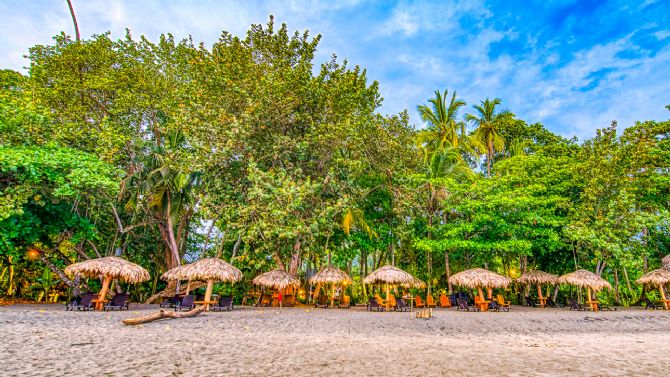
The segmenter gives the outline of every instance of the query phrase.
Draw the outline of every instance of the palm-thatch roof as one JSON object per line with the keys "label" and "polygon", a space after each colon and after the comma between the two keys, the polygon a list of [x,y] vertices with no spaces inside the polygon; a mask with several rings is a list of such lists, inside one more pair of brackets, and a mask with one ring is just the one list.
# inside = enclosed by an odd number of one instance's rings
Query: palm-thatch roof
{"label": "palm-thatch roof", "polygon": [[669,269],[670,269],[670,254],[666,256],[662,259],[662,264],[664,268]]}
{"label": "palm-thatch roof", "polygon": [[404,286],[402,287],[410,288],[425,289],[427,286],[427,284],[423,281],[422,280],[415,277],[414,276],[414,281],[411,283],[401,284]]}
{"label": "palm-thatch roof", "polygon": [[449,278],[449,282],[455,285],[463,286],[472,289],[480,287],[503,288],[507,287],[511,282],[510,278],[482,268],[476,268],[467,270],[454,274]]}
{"label": "palm-thatch roof", "polygon": [[644,275],[636,281],[636,283],[658,287],[663,286],[670,283],[670,270],[663,268],[659,269],[656,269]]}
{"label": "palm-thatch roof", "polygon": [[525,285],[532,284],[556,284],[558,280],[558,276],[553,274],[538,270],[532,270],[525,273],[515,280],[517,282]]}
{"label": "palm-thatch roof", "polygon": [[559,283],[573,285],[579,287],[585,287],[593,289],[596,291],[606,288],[611,289],[611,284],[596,274],[592,272],[583,269],[560,276],[558,280]]}
{"label": "palm-thatch roof", "polygon": [[254,284],[268,287],[279,290],[282,290],[288,287],[292,286],[296,288],[300,287],[300,282],[297,278],[285,271],[280,269],[277,269],[264,273],[254,278],[253,281]]}
{"label": "palm-thatch roof", "polygon": [[170,270],[164,273],[161,278],[165,280],[213,280],[227,282],[235,282],[241,280],[243,276],[241,271],[232,265],[219,258],[204,258],[193,263],[180,266]]}
{"label": "palm-thatch roof", "polygon": [[363,281],[363,283],[368,284],[380,283],[397,284],[412,284],[415,282],[415,278],[410,274],[394,266],[388,265],[379,268],[368,275]]}
{"label": "palm-thatch roof", "polygon": [[351,284],[352,280],[347,273],[337,268],[333,267],[327,267],[322,269],[316,274],[309,279],[310,284]]}
{"label": "palm-thatch roof", "polygon": [[129,283],[138,283],[151,279],[148,271],[142,267],[119,257],[111,256],[100,258],[87,260],[82,262],[71,264],[64,269],[65,273],[70,276],[78,275],[93,278],[104,276],[122,280]]}

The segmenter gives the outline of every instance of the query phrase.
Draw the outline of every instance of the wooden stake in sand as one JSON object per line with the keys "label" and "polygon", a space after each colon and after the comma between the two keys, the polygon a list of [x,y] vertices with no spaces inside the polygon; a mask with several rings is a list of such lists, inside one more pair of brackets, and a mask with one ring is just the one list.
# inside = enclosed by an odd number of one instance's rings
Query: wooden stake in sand
{"label": "wooden stake in sand", "polygon": [[123,324],[128,325],[137,325],[163,319],[173,319],[194,317],[200,314],[205,310],[205,306],[201,305],[192,310],[185,312],[169,312],[161,309],[160,311],[147,316],[127,319],[122,321]]}

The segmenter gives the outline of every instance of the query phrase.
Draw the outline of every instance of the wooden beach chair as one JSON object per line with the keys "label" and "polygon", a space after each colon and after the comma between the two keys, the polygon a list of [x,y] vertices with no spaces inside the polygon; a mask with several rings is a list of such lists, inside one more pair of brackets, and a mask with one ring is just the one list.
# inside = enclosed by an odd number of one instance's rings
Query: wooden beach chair
{"label": "wooden beach chair", "polygon": [[444,294],[440,294],[439,298],[440,302],[440,306],[443,308],[449,308],[453,305],[451,305],[451,301],[448,296]]}
{"label": "wooden beach chair", "polygon": [[338,308],[343,308],[347,309],[351,307],[351,305],[350,296],[346,296],[345,294],[340,300],[337,305]]}
{"label": "wooden beach chair", "polygon": [[109,303],[105,304],[103,308],[105,310],[113,310],[117,309],[122,310],[129,310],[129,294],[125,293],[117,293],[112,299]]}
{"label": "wooden beach chair", "polygon": [[219,300],[215,305],[210,306],[210,310],[213,311],[221,311],[225,310],[226,311],[233,310],[233,296],[222,296]]}
{"label": "wooden beach chair", "polygon": [[385,307],[386,307],[386,301],[384,299],[383,300],[379,294],[375,294],[375,299],[380,306]]}
{"label": "wooden beach chair", "polygon": [[436,308],[436,303],[432,295],[427,295],[426,300],[426,307],[429,308]]}
{"label": "wooden beach chair", "polygon": [[294,307],[295,305],[295,296],[293,295],[286,295],[283,297],[283,301],[282,306],[285,307]]}
{"label": "wooden beach chair", "polygon": [[416,295],[415,298],[415,305],[413,305],[417,308],[424,308],[425,306],[424,302],[423,301],[419,295]]}
{"label": "wooden beach chair", "polygon": [[315,308],[327,308],[329,304],[328,297],[325,295],[319,295],[314,305]]}
{"label": "wooden beach chair", "polygon": [[396,307],[396,303],[397,303],[396,299],[393,295],[389,295],[391,296],[387,297],[387,301],[386,299],[389,309],[391,310]]}
{"label": "wooden beach chair", "polygon": [[257,306],[264,307],[268,307],[272,305],[272,295],[268,294],[261,294],[256,305]]}
{"label": "wooden beach chair", "polygon": [[506,308],[507,310],[508,312],[511,306],[511,302],[509,301],[505,301],[504,297],[500,294],[497,294],[496,299],[497,297],[497,304],[504,309]]}

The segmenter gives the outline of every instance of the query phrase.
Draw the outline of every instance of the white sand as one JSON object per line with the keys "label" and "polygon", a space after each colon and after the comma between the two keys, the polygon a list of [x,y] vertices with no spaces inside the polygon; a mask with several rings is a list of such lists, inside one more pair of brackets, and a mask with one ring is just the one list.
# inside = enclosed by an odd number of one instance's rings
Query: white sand
{"label": "white sand", "polygon": [[430,320],[411,319],[409,313],[373,313],[362,310],[303,309],[237,308],[232,312],[206,313],[194,318],[160,321],[134,327],[121,325],[122,319],[150,314],[157,310],[156,306],[131,306],[130,312],[65,312],[62,305],[36,306],[19,305],[0,308],[0,376],[110,375],[114,376],[277,375],[386,375],[415,376],[468,375],[562,376],[664,376],[670,374],[670,312],[633,309],[599,313],[571,312],[566,309],[531,309],[514,307],[510,313],[468,313],[437,309]]}

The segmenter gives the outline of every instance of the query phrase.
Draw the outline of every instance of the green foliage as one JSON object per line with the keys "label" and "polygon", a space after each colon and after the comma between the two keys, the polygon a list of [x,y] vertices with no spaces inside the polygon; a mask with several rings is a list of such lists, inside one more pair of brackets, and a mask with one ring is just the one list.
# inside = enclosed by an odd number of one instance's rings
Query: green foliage
{"label": "green foliage", "polygon": [[[465,268],[484,266],[510,276],[530,267],[563,274],[578,267],[592,269],[611,280],[624,278],[615,294],[617,301],[633,300],[640,290],[627,285],[647,268],[655,267],[669,247],[670,122],[640,122],[617,135],[616,127],[598,131],[594,138],[582,143],[556,135],[540,124],[529,124],[500,108],[501,99],[484,99],[473,114],[459,115],[465,103],[445,90],[417,108],[427,127],[416,132],[406,112],[387,116],[379,114],[381,100],[378,82],[369,82],[365,69],[333,58],[319,66],[315,61],[320,36],[291,31],[271,18],[266,25],[252,25],[244,38],[225,32],[211,48],[164,34],[156,43],[129,35],[118,41],[103,33],[78,43],[61,34],[49,45],[36,45],[28,51],[31,62],[28,76],[0,70],[0,286],[10,295],[36,295],[62,283],[60,269],[75,260],[99,254],[119,253],[149,268],[153,277],[181,262],[215,255],[235,262],[249,279],[264,269],[282,267],[296,274],[331,263],[349,272],[357,283],[349,290],[356,298],[368,295],[359,280],[383,263],[394,263],[427,281],[432,289],[449,289],[445,276]],[[132,289],[136,298],[145,298],[166,286],[157,280]],[[22,255],[30,244],[48,250],[33,261]],[[219,285],[218,292],[240,294],[248,287]],[[32,282],[24,288],[9,271],[11,267],[20,281]],[[486,168],[480,167],[480,155],[486,154]]]}

